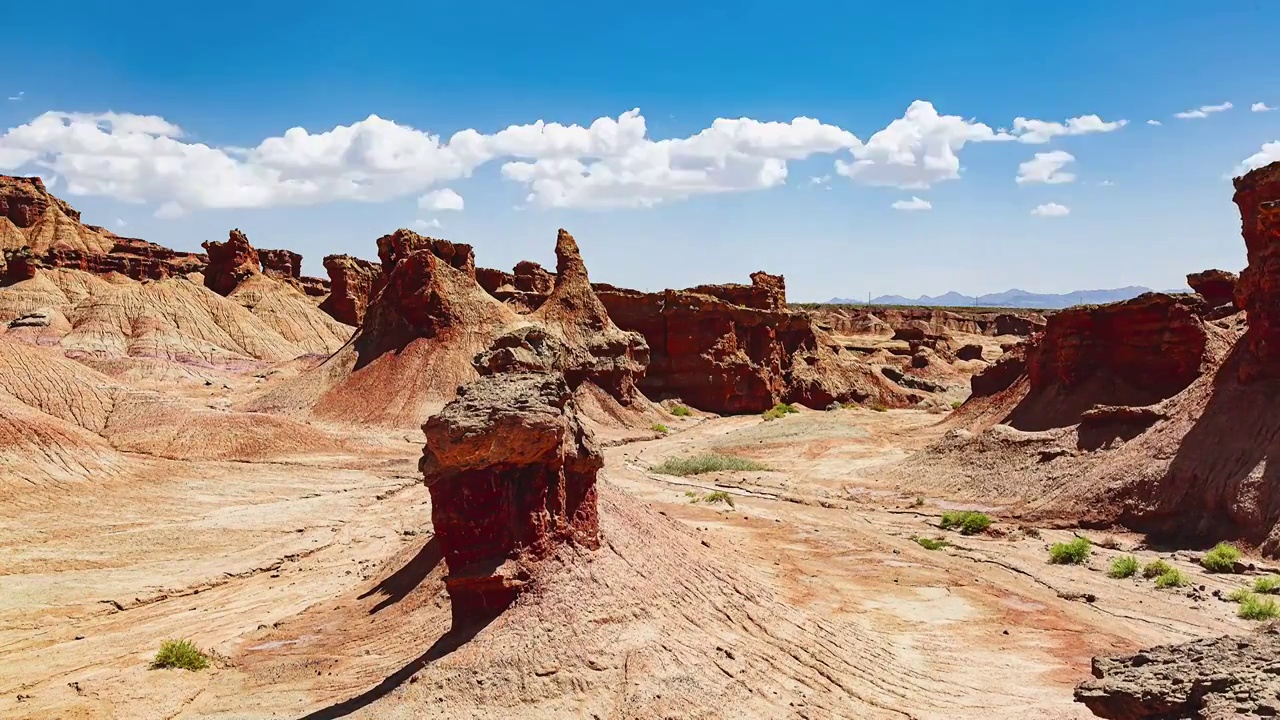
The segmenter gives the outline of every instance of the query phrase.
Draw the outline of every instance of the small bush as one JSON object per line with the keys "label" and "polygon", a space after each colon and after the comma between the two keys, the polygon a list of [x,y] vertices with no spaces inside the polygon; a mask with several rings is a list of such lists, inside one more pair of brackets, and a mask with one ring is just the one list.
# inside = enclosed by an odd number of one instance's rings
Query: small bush
{"label": "small bush", "polygon": [[954,411],[958,409],[963,405],[963,401],[956,400],[951,402],[951,407]]}
{"label": "small bush", "polygon": [[1068,542],[1051,545],[1049,561],[1052,564],[1082,564],[1087,560],[1091,552],[1091,542],[1086,538],[1078,537]]}
{"label": "small bush", "polygon": [[1137,558],[1131,555],[1126,555],[1113,558],[1109,566],[1107,573],[1109,577],[1119,579],[1132,577],[1140,570],[1140,564]]}
{"label": "small bush", "polygon": [[1275,599],[1268,597],[1262,597],[1255,594],[1250,594],[1242,598],[1238,611],[1238,616],[1244,619],[1261,621],[1274,619],[1280,616],[1280,608]]}
{"label": "small bush", "polygon": [[1114,550],[1119,550],[1121,547],[1120,541],[1113,536],[1107,535],[1095,544],[1101,547]]}
{"label": "small bush", "polygon": [[766,420],[772,420],[780,418],[788,414],[796,413],[800,412],[794,405],[787,403],[778,403],[772,408],[761,415]]}
{"label": "small bush", "polygon": [[1256,579],[1253,584],[1253,591],[1260,594],[1280,594],[1280,576],[1276,575],[1271,575],[1262,577]]}
{"label": "small bush", "polygon": [[1227,597],[1227,599],[1232,602],[1240,603],[1246,598],[1254,594],[1247,588],[1242,588],[1244,587],[1233,590]]}
{"label": "small bush", "polygon": [[985,531],[992,523],[990,517],[982,513],[973,511],[950,511],[943,513],[939,526],[944,529],[957,529],[964,535],[973,535]]}
{"label": "small bush", "polygon": [[670,414],[677,417],[687,417],[692,414],[691,410],[686,406],[677,404],[671,407]]}
{"label": "small bush", "polygon": [[856,409],[860,408],[860,404],[853,402],[844,402],[839,405],[843,409]]}
{"label": "small bush", "polygon": [[651,426],[651,430],[665,435],[669,432],[669,428],[661,423],[656,423]]}
{"label": "small bush", "polygon": [[1173,570],[1172,566],[1161,558],[1148,563],[1143,567],[1142,574],[1144,578],[1149,579],[1155,578],[1165,574]]}
{"label": "small bush", "polygon": [[912,503],[912,507],[922,507],[925,502],[924,498],[921,496],[917,496]]}
{"label": "small bush", "polygon": [[706,453],[683,458],[669,458],[650,469],[655,472],[668,475],[681,476],[686,476],[719,471],[749,471],[768,470],[767,466],[752,460],[735,456]]}
{"label": "small bush", "polygon": [[938,550],[950,545],[951,544],[944,539],[939,538],[935,539],[924,537],[916,537],[914,539],[919,545],[928,550]]}
{"label": "small bush", "polygon": [[888,410],[887,406],[877,402],[871,405],[869,408],[876,412],[885,412]]}
{"label": "small bush", "polygon": [[732,508],[736,508],[733,497],[725,491],[714,491],[703,496],[702,501],[708,504],[727,504]]}
{"label": "small bush", "polygon": [[1172,568],[1155,578],[1155,584],[1157,588],[1170,588],[1183,587],[1190,584],[1189,578],[1179,570]]}
{"label": "small bush", "polygon": [[166,640],[162,644],[152,663],[152,668],[178,668],[194,671],[208,668],[208,657],[195,646],[190,640],[183,639],[181,640]]}
{"label": "small bush", "polygon": [[1233,545],[1224,542],[1217,545],[1202,557],[1201,564],[1207,571],[1214,573],[1229,573],[1234,572],[1234,564],[1241,558],[1241,552]]}

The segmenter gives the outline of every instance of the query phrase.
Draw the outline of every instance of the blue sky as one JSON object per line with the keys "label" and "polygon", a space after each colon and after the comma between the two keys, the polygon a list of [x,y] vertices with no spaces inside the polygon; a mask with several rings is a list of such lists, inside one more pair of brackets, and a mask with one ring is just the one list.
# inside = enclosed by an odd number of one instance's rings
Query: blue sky
{"label": "blue sky", "polygon": [[[1228,177],[1244,161],[1280,138],[1280,112],[1252,112],[1253,103],[1280,106],[1272,18],[1260,2],[982,3],[650,3],[640,6],[564,3],[275,3],[210,5],[62,3],[56,18],[30,2],[6,10],[6,60],[0,78],[0,172],[43,175],[93,223],[186,250],[240,226],[259,247],[287,247],[305,255],[304,270],[319,275],[322,255],[341,251],[372,258],[374,237],[417,222],[425,233],[474,244],[481,265],[506,268],[523,258],[551,264],[555,230],[563,226],[578,236],[594,280],[648,289],[742,280],[756,268],[785,273],[793,301],[876,294],[984,293],[1016,287],[1044,293],[1128,285],[1177,288],[1186,273],[1214,266],[1238,271],[1245,259]],[[911,121],[904,134],[874,139],[919,100],[944,120]],[[1043,153],[1042,171],[1062,154],[1055,174],[1028,174],[1067,182],[1016,182],[1020,166]],[[432,209],[431,193],[446,187],[465,200],[463,210]],[[1013,122],[1018,117],[1059,125],[1043,142]],[[541,120],[582,128],[497,133]],[[1229,102],[1233,107],[1183,120],[1174,114]],[[643,136],[621,116],[635,107],[644,119]],[[1039,206],[1068,208],[1065,216],[1032,215]],[[926,211],[893,209],[915,198],[931,205]],[[469,129],[479,141],[452,143],[454,133]],[[1070,118],[1094,119],[1070,135]],[[715,126],[716,119],[759,121]]]}

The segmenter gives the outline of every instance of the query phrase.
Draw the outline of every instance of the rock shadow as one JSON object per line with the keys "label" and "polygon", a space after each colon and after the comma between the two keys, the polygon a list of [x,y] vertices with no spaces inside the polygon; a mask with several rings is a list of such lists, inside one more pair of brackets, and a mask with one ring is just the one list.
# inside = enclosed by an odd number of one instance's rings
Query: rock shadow
{"label": "rock shadow", "polygon": [[409,562],[394,573],[381,581],[376,586],[359,596],[361,600],[376,594],[383,594],[387,596],[369,610],[369,614],[374,615],[389,606],[399,602],[421,584],[439,564],[442,559],[442,550],[437,536],[433,535],[430,539]]}

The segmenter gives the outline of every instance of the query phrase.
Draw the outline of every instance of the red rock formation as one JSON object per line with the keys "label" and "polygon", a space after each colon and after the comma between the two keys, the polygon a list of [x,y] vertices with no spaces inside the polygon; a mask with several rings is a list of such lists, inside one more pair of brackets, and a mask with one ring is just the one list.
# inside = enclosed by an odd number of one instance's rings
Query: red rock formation
{"label": "red rock formation", "polygon": [[511,281],[516,291],[545,295],[549,294],[555,286],[556,276],[548,272],[537,263],[529,261],[521,261],[515,265]]}
{"label": "red rock formation", "polygon": [[734,305],[763,310],[784,310],[786,306],[785,285],[784,277],[780,275],[771,275],[760,270],[750,275],[752,285],[732,284],[704,285],[688,288],[687,292],[691,292],[710,295]]}
{"label": "red rock formation", "polygon": [[1021,315],[1009,313],[1001,313],[994,318],[990,329],[992,334],[997,336],[1010,335],[1029,337],[1045,327],[1046,319],[1038,314]]}
{"label": "red rock formation", "polygon": [[1108,387],[1103,392],[1116,397],[1096,397],[1092,401],[1099,404],[1146,405],[1171,396],[1185,388],[1202,373],[1207,337],[1201,316],[1204,305],[1195,297],[1157,293],[1147,293],[1128,301],[1098,306],[1083,306],[1066,309],[1050,317],[1043,334],[1030,350],[1028,358],[1028,374],[1033,392],[1053,387],[1072,388],[1096,378],[1106,380]]}
{"label": "red rock formation", "polygon": [[18,229],[27,229],[36,225],[50,207],[54,207],[73,221],[80,222],[80,214],[64,201],[54,196],[48,192],[41,178],[37,177],[17,177],[0,175],[0,217],[8,218]]}
{"label": "red rock formation", "polygon": [[350,325],[360,325],[363,321],[373,287],[381,274],[381,267],[374,263],[347,255],[329,255],[324,258],[324,266],[329,276],[330,293],[320,304],[320,308],[340,322]]}
{"label": "red rock formation", "polygon": [[1247,313],[1249,328],[1244,338],[1248,352],[1247,362],[1241,363],[1240,376],[1246,382],[1280,375],[1280,257],[1280,161],[1234,179],[1235,193],[1233,199],[1239,209],[1242,220],[1242,232],[1247,249],[1248,265],[1241,274],[1234,291],[1236,304]]}
{"label": "red rock formation", "polygon": [[1017,345],[1007,351],[993,364],[974,376],[970,380],[972,397],[987,397],[1003,391],[1012,386],[1026,371],[1026,345]]}
{"label": "red rock formation", "polygon": [[4,250],[0,257],[0,285],[8,285],[33,278],[41,265],[40,260],[33,255],[30,248],[24,247],[12,250]]}
{"label": "red rock formation", "polygon": [[209,262],[204,272],[204,282],[205,286],[222,295],[228,295],[245,279],[252,275],[260,273],[260,259],[258,253],[250,244],[246,236],[239,229],[232,229],[226,242],[206,241],[201,244],[209,256]]}
{"label": "red rock formation", "polygon": [[1216,269],[1212,269],[1187,275],[1187,282],[1190,287],[1205,300],[1209,307],[1213,308],[1234,303],[1234,293],[1238,278],[1234,273]]}
{"label": "red rock formation", "polygon": [[262,272],[277,279],[296,280],[300,278],[302,255],[291,251],[282,249],[266,249],[258,251]]}
{"label": "red rock formation", "polygon": [[380,237],[377,241],[378,254],[383,266],[384,274],[389,274],[397,262],[419,250],[426,250],[451,266],[475,279],[476,273],[472,246],[423,236],[403,228],[391,234]]}
{"label": "red rock formation", "polygon": [[487,376],[461,389],[458,397],[422,426],[427,442],[419,465],[431,495],[433,525],[449,572],[445,580],[456,624],[486,619],[502,611],[536,578],[538,562],[566,544],[597,550],[600,544],[595,481],[604,461],[588,429],[578,420],[568,385],[561,375],[541,373],[506,373]]}
{"label": "red rock formation", "polygon": [[983,349],[981,345],[973,344],[965,344],[956,351],[956,357],[961,360],[979,360],[983,359]]}

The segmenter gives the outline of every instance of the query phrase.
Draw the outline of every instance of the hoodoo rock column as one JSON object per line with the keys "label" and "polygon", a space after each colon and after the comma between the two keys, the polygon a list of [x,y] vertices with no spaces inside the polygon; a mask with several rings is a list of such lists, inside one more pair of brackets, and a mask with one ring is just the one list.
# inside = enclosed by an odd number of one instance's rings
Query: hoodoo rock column
{"label": "hoodoo rock column", "polygon": [[604,462],[589,430],[578,420],[567,383],[559,373],[502,373],[486,376],[460,390],[460,396],[422,425],[427,442],[419,465],[431,494],[433,523],[448,570],[445,584],[451,600],[455,624],[490,618],[504,610],[535,579],[537,563],[564,545],[599,548],[599,532],[595,480]]}

